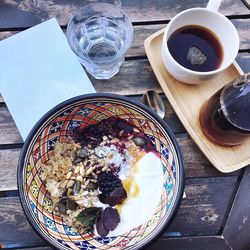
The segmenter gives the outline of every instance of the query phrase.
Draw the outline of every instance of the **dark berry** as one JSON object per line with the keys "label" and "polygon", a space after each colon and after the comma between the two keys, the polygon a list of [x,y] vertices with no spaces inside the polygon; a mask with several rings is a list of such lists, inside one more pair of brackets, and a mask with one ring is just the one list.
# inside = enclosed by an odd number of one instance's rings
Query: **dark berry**
{"label": "dark berry", "polygon": [[98,183],[99,190],[102,192],[103,196],[109,196],[110,194],[115,188],[123,186],[121,180],[117,176],[110,172],[107,173],[103,173],[99,176]]}

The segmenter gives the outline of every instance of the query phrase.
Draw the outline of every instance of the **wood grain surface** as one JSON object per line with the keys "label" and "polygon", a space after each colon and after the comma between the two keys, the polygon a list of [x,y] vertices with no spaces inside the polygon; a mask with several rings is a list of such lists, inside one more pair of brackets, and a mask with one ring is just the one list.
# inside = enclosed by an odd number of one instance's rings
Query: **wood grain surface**
{"label": "wood grain surface", "polygon": [[[181,235],[197,234],[202,235],[209,229],[215,234],[218,233],[218,230],[222,225],[228,204],[234,191],[234,187],[237,180],[237,176],[230,176],[225,178],[220,177],[191,179],[186,181],[186,188],[187,198],[183,200],[179,211],[171,226],[167,231],[170,232],[177,232]],[[43,242],[33,230],[29,224],[21,208],[20,202],[18,197],[2,197],[0,200],[0,242],[3,244],[15,244],[22,240],[23,241],[28,243]],[[221,192],[217,192],[218,188],[220,188]]]}
{"label": "wood grain surface", "polygon": [[[248,200],[249,186],[249,168],[226,174],[219,172],[211,165],[188,135],[167,99],[166,99],[147,59],[143,45],[145,38],[166,26],[170,19],[179,12],[185,9],[193,7],[205,7],[209,0],[157,0],[153,1],[149,0],[140,1],[128,0],[109,0],[105,1],[121,7],[128,15],[133,22],[134,28],[134,38],[133,43],[126,55],[126,60],[118,74],[108,81],[95,79],[90,76],[92,82],[98,92],[115,93],[125,95],[140,101],[143,93],[150,88],[160,92],[164,100],[166,111],[165,120],[174,133],[180,146],[184,158],[186,181],[185,190],[187,198],[183,199],[179,210],[172,224],[159,240],[147,249],[210,250],[249,249],[249,204]],[[39,237],[29,224],[23,212],[17,195],[16,172],[18,158],[23,142],[5,103],[0,93],[0,248],[24,249],[28,250],[52,250],[48,243]],[[94,0],[50,0],[46,1],[40,0],[2,0],[0,4],[0,40],[11,36],[30,27],[55,16],[65,32],[68,20],[76,10],[89,3],[98,2]],[[250,71],[250,12],[240,0],[223,0],[220,11],[230,19],[238,30],[240,38],[240,52],[236,60],[244,72]]]}
{"label": "wood grain surface", "polygon": [[[163,92],[157,80],[147,59],[133,59],[131,60],[126,60],[124,64],[121,67],[119,73],[109,80],[99,80],[92,78],[94,77],[89,76],[98,93],[99,92],[115,93],[119,94],[131,96],[136,95],[141,95],[149,89],[154,89],[160,93],[164,93]],[[250,72],[250,53],[239,53],[236,59],[237,62],[244,72]],[[0,95],[0,106],[4,101]]]}
{"label": "wood grain surface", "polygon": [[[185,168],[185,174],[186,178],[200,177],[225,176],[215,169],[207,160],[187,134],[184,134],[177,134],[176,137],[183,155]],[[0,149],[0,191],[17,190],[17,184],[16,175],[18,158],[20,153],[21,148],[13,148],[11,149]],[[238,176],[242,171],[237,171],[226,175],[229,176]]]}
{"label": "wood grain surface", "polygon": [[[126,55],[128,59],[130,57],[141,56],[145,56],[144,41],[147,37],[159,30],[167,26],[167,21],[164,22],[166,23],[160,24],[138,25],[134,26],[134,36],[132,44]],[[249,32],[248,34],[250,27],[250,19],[231,19],[232,22],[235,26],[239,34],[240,40],[240,50],[250,50],[250,41]],[[0,41],[11,36],[20,32],[22,31],[5,31],[7,32],[2,31],[1,33],[0,31]],[[62,30],[65,32],[65,29]],[[250,15],[250,10],[249,13]]]}
{"label": "wood grain surface", "polygon": [[[56,17],[59,23],[64,26],[67,25],[68,21],[75,11],[88,4],[95,2],[94,0],[73,0],[69,2],[62,0],[51,0],[47,1],[39,0],[33,1],[21,0],[17,1],[9,0],[0,1],[1,16],[0,21],[0,29],[7,29],[29,27],[44,21],[52,17]],[[133,22],[140,22],[166,20],[170,19],[179,12],[188,8],[197,7],[205,7],[208,1],[208,0],[187,1],[185,0],[157,0],[153,1],[149,0],[140,1],[128,0],[109,0],[108,3],[114,4],[122,8]],[[220,10],[223,14],[231,16],[240,15],[248,15],[249,11],[241,1],[237,0],[227,0],[222,2]]]}
{"label": "wood grain surface", "polygon": [[199,114],[203,104],[220,89],[228,83],[241,76],[243,73],[241,69],[237,63],[234,63],[225,70],[221,72],[214,77],[205,81],[201,84],[193,85],[195,84],[184,84],[176,79],[166,70],[161,53],[161,47],[164,31],[165,30],[161,30],[148,37],[145,41],[145,48],[150,62],[158,81],[169,101],[191,137],[211,163],[220,171],[226,173],[240,169],[250,164],[249,152],[250,150],[250,138],[240,145],[233,147],[223,147],[212,142],[204,134],[199,121]]}

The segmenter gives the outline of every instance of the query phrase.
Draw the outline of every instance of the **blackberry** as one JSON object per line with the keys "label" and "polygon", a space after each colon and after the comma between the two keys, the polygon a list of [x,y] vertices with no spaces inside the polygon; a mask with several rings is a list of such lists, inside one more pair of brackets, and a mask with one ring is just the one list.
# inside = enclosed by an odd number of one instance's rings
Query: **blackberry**
{"label": "blackberry", "polygon": [[99,176],[98,181],[98,185],[99,189],[102,193],[103,196],[108,197],[113,190],[118,187],[122,187],[122,183],[120,179],[111,172],[107,172],[109,173],[103,173]]}

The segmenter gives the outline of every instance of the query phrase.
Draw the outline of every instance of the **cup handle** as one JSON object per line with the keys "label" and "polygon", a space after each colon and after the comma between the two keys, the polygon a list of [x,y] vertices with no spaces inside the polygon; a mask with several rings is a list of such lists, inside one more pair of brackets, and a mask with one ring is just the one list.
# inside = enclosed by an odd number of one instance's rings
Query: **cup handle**
{"label": "cup handle", "polygon": [[222,0],[209,0],[207,5],[206,8],[213,11],[218,11],[219,8]]}

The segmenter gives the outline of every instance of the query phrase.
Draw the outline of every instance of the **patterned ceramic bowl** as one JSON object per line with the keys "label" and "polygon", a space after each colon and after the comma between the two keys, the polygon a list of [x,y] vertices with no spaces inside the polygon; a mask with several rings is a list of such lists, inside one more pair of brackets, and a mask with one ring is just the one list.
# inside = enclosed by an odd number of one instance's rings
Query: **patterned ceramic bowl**
{"label": "patterned ceramic bowl", "polygon": [[[76,97],[68,100],[60,104],[45,114],[33,128],[25,142],[19,159],[18,170],[18,184],[21,203],[28,220],[38,233],[51,244],[59,249],[138,249],[150,243],[160,235],[170,223],[176,213],[182,197],[184,185],[184,175],[182,158],[175,139],[172,133],[166,124],[155,114],[148,108],[143,105],[128,98],[116,95],[106,94],[92,94]],[[86,126],[107,118],[113,116],[115,116],[126,120],[138,127],[147,134],[155,145],[160,157],[162,168],[163,181],[162,186],[162,193],[154,213],[150,219],[143,224],[121,235],[103,238],[97,235],[88,233],[82,234],[76,232],[70,227],[63,223],[62,218],[52,212],[52,205],[50,197],[38,174],[42,164],[47,162],[50,156],[55,142],[63,140],[69,130]]]}

